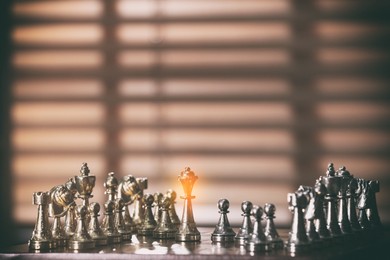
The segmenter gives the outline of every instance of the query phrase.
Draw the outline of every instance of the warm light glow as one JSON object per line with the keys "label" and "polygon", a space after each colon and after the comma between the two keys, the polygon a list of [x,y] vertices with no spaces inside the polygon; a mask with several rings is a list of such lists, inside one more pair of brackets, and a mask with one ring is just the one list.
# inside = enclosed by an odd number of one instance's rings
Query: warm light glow
{"label": "warm light glow", "polygon": [[15,15],[20,16],[37,17],[41,18],[45,17],[50,18],[65,18],[69,19],[74,18],[94,18],[98,17],[102,14],[103,10],[103,6],[101,1],[93,0],[85,0],[81,1],[77,0],[58,0],[56,1],[45,1],[29,2],[15,3],[13,7],[13,11]]}
{"label": "warm light glow", "polygon": [[91,44],[100,42],[103,38],[103,31],[101,27],[97,25],[93,24],[62,24],[60,25],[52,25],[22,26],[24,27],[19,26],[14,29],[12,37],[14,42],[18,44],[27,44],[60,45],[76,45]]}
{"label": "warm light glow", "polygon": [[50,70],[57,69],[66,69],[75,70],[85,68],[96,68],[103,63],[103,59],[101,53],[94,51],[21,51],[15,53],[12,63],[16,68],[35,69],[46,69]]}

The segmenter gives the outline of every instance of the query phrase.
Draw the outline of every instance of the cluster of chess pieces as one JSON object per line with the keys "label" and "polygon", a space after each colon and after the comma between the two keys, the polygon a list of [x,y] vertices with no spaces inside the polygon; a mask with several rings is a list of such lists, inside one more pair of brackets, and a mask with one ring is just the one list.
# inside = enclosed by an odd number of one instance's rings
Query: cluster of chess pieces
{"label": "cluster of chess pieces", "polygon": [[360,178],[355,178],[344,166],[335,171],[333,163],[329,163],[325,176],[320,176],[315,182],[314,187],[306,186],[301,186],[293,193],[288,193],[288,198],[289,208],[293,214],[292,228],[289,234],[289,238],[286,244],[286,248],[291,252],[302,252],[314,248],[326,247],[328,245],[343,245],[341,246],[361,244],[380,237],[383,233],[382,226],[378,212],[376,200],[376,193],[379,192],[379,181],[375,180],[368,180]]}
{"label": "cluster of chess pieces", "polygon": [[[62,185],[55,186],[49,192],[34,192],[33,197],[33,204],[38,205],[37,221],[31,238],[28,242],[29,249],[35,251],[49,251],[54,249],[65,248],[76,251],[94,248],[98,246],[130,242],[133,234],[137,234],[141,236],[151,236],[157,239],[174,239],[181,242],[192,241],[199,241],[201,237],[194,221],[191,200],[195,197],[191,195],[193,186],[198,177],[190,168],[186,167],[178,177],[183,187],[185,193],[184,200],[184,207],[182,221],[177,217],[175,206],[176,192],[170,189],[165,194],[159,193],[152,194],[144,193],[148,186],[148,178],[136,178],[131,175],[124,176],[119,182],[111,171],[104,183],[105,193],[108,198],[104,205],[104,217],[102,223],[99,223],[100,204],[96,202],[90,202],[95,184],[96,177],[91,175],[87,164],[83,163],[80,172],[80,176],[75,176]],[[130,214],[129,207],[134,204],[133,215]],[[77,198],[82,199],[80,205],[75,204]],[[61,224],[61,217],[65,217],[65,224]],[[54,218],[51,225],[49,221],[49,217]]]}
{"label": "cluster of chess pieces", "polygon": [[[237,234],[232,229],[227,218],[229,201],[225,199],[219,201],[218,205],[221,215],[220,219],[211,237],[213,242],[233,242],[237,245],[244,246],[248,252],[265,252],[284,248],[289,252],[295,254],[332,245],[343,245],[366,242],[383,235],[382,225],[379,217],[375,195],[379,190],[379,182],[375,180],[367,180],[354,177],[344,166],[335,172],[334,165],[330,163],[326,172],[326,176],[321,176],[316,181],[314,187],[301,185],[295,193],[289,193],[287,197],[289,208],[293,214],[292,227],[287,241],[283,241],[279,236],[274,223],[275,206],[269,203],[265,204],[264,210],[259,206],[254,206],[250,201],[244,201],[241,206],[243,218],[242,225]],[[263,229],[261,222],[265,213],[266,224]],[[254,222],[250,220],[251,215]]]}
{"label": "cluster of chess pieces", "polygon": [[[182,219],[177,216],[175,206],[176,192],[169,190],[164,194],[160,193],[144,193],[148,186],[148,178],[136,178],[131,175],[124,176],[120,181],[110,172],[104,184],[107,200],[104,204],[104,220],[99,224],[100,205],[96,202],[90,202],[96,178],[91,174],[87,164],[83,163],[79,176],[75,176],[62,185],[55,186],[49,192],[34,192],[33,203],[38,206],[37,221],[31,238],[28,243],[30,250],[43,251],[64,248],[77,251],[107,245],[131,241],[133,235],[152,237],[158,240],[173,239],[179,242],[197,242],[202,239],[194,220],[192,206],[192,189],[198,177],[188,166],[177,177],[183,187],[185,195],[181,197],[184,201]],[[231,228],[227,215],[229,211],[229,201],[225,198],[218,201],[220,217],[211,236],[211,242],[223,245],[233,244],[244,248],[249,252],[265,252],[282,249],[295,253],[336,243],[350,242],[354,238],[363,236],[368,238],[381,233],[381,223],[378,212],[375,195],[379,190],[379,182],[355,178],[343,166],[336,172],[333,164],[329,164],[326,175],[316,180],[314,187],[300,186],[296,192],[287,194],[289,208],[293,214],[292,227],[287,241],[283,241],[276,230],[274,222],[276,207],[272,204],[267,202],[263,208],[245,200],[241,205],[243,220],[237,233]],[[61,223],[61,217],[65,217],[65,225]],[[79,206],[76,202],[77,198],[82,199]],[[129,205],[133,206],[132,215],[129,209]],[[263,217],[267,223],[262,227]],[[49,216],[54,220],[50,225]]]}

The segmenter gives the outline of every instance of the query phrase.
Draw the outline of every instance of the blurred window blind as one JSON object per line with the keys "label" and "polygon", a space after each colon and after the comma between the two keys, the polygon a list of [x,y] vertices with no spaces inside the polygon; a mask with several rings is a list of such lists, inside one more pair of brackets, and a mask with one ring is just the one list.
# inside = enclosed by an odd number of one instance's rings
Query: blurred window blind
{"label": "blurred window blind", "polygon": [[311,185],[319,175],[324,174],[327,163],[333,161],[338,166],[345,165],[356,176],[382,180],[382,190],[379,195],[379,209],[390,221],[390,209],[384,198],[388,197],[390,163],[388,159],[390,145],[389,126],[388,29],[383,23],[385,4],[371,5],[369,1],[249,0],[83,0],[38,0],[34,1],[14,0],[13,11],[14,16],[12,74],[13,82],[12,133],[15,219],[21,223],[33,223],[37,209],[30,203],[33,191],[47,190],[78,174],[81,163],[86,161],[97,178],[93,199],[104,203],[103,185],[107,172],[115,171],[119,177],[129,174],[149,177],[149,192],[163,191],[172,187],[181,195],[182,189],[175,178],[187,164],[201,177],[194,189],[194,212],[198,224],[213,224],[218,218],[216,203],[221,197],[231,201],[231,223],[241,223],[240,204],[245,199],[257,204],[271,202],[277,205],[277,223],[288,224],[290,216],[287,208],[286,194],[296,189],[299,184]]}

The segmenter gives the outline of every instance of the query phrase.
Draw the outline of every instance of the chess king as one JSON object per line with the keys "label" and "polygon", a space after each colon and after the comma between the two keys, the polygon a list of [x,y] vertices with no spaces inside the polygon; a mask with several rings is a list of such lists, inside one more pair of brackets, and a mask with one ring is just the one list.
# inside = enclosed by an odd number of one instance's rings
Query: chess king
{"label": "chess king", "polygon": [[184,204],[182,218],[181,223],[176,234],[176,241],[184,242],[187,241],[200,241],[201,237],[200,233],[197,229],[196,224],[194,220],[191,200],[196,197],[191,195],[194,184],[198,178],[192,170],[187,166],[181,173],[178,177],[178,179],[182,184],[185,195],[182,199],[184,199]]}

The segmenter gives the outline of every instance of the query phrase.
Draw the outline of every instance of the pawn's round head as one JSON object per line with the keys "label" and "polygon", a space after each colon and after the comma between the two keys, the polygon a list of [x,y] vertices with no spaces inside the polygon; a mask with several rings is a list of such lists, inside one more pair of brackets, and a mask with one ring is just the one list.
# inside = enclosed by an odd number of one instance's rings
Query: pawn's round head
{"label": "pawn's round head", "polygon": [[251,212],[252,216],[257,220],[261,220],[262,219],[263,211],[262,207],[258,206],[254,206]]}
{"label": "pawn's round head", "polygon": [[243,203],[242,201],[241,208],[242,212],[246,213],[250,213],[253,207],[253,204],[249,201],[244,201]]}
{"label": "pawn's round head", "polygon": [[122,209],[125,205],[124,200],[121,198],[117,198],[115,202],[115,208],[119,210]]}
{"label": "pawn's round head", "polygon": [[218,207],[221,212],[227,212],[229,208],[230,204],[228,200],[226,199],[220,199],[218,202]]}
{"label": "pawn's round head", "polygon": [[264,212],[266,215],[273,216],[275,214],[276,208],[274,204],[270,203],[266,203],[264,207]]}
{"label": "pawn's round head", "polygon": [[144,195],[143,200],[143,201],[147,206],[151,206],[153,204],[154,200],[154,196],[152,194],[148,193]]}
{"label": "pawn's round head", "polygon": [[76,217],[81,219],[85,218],[85,217],[87,213],[87,207],[83,205],[78,205],[80,206],[77,206],[75,211]]}
{"label": "pawn's round head", "polygon": [[172,200],[170,201],[175,201],[177,196],[177,194],[174,190],[170,189],[166,192],[166,196],[170,198]]}
{"label": "pawn's round head", "polygon": [[95,202],[91,203],[89,206],[89,210],[90,214],[94,215],[98,215],[99,211],[100,211],[100,207],[99,203]]}

